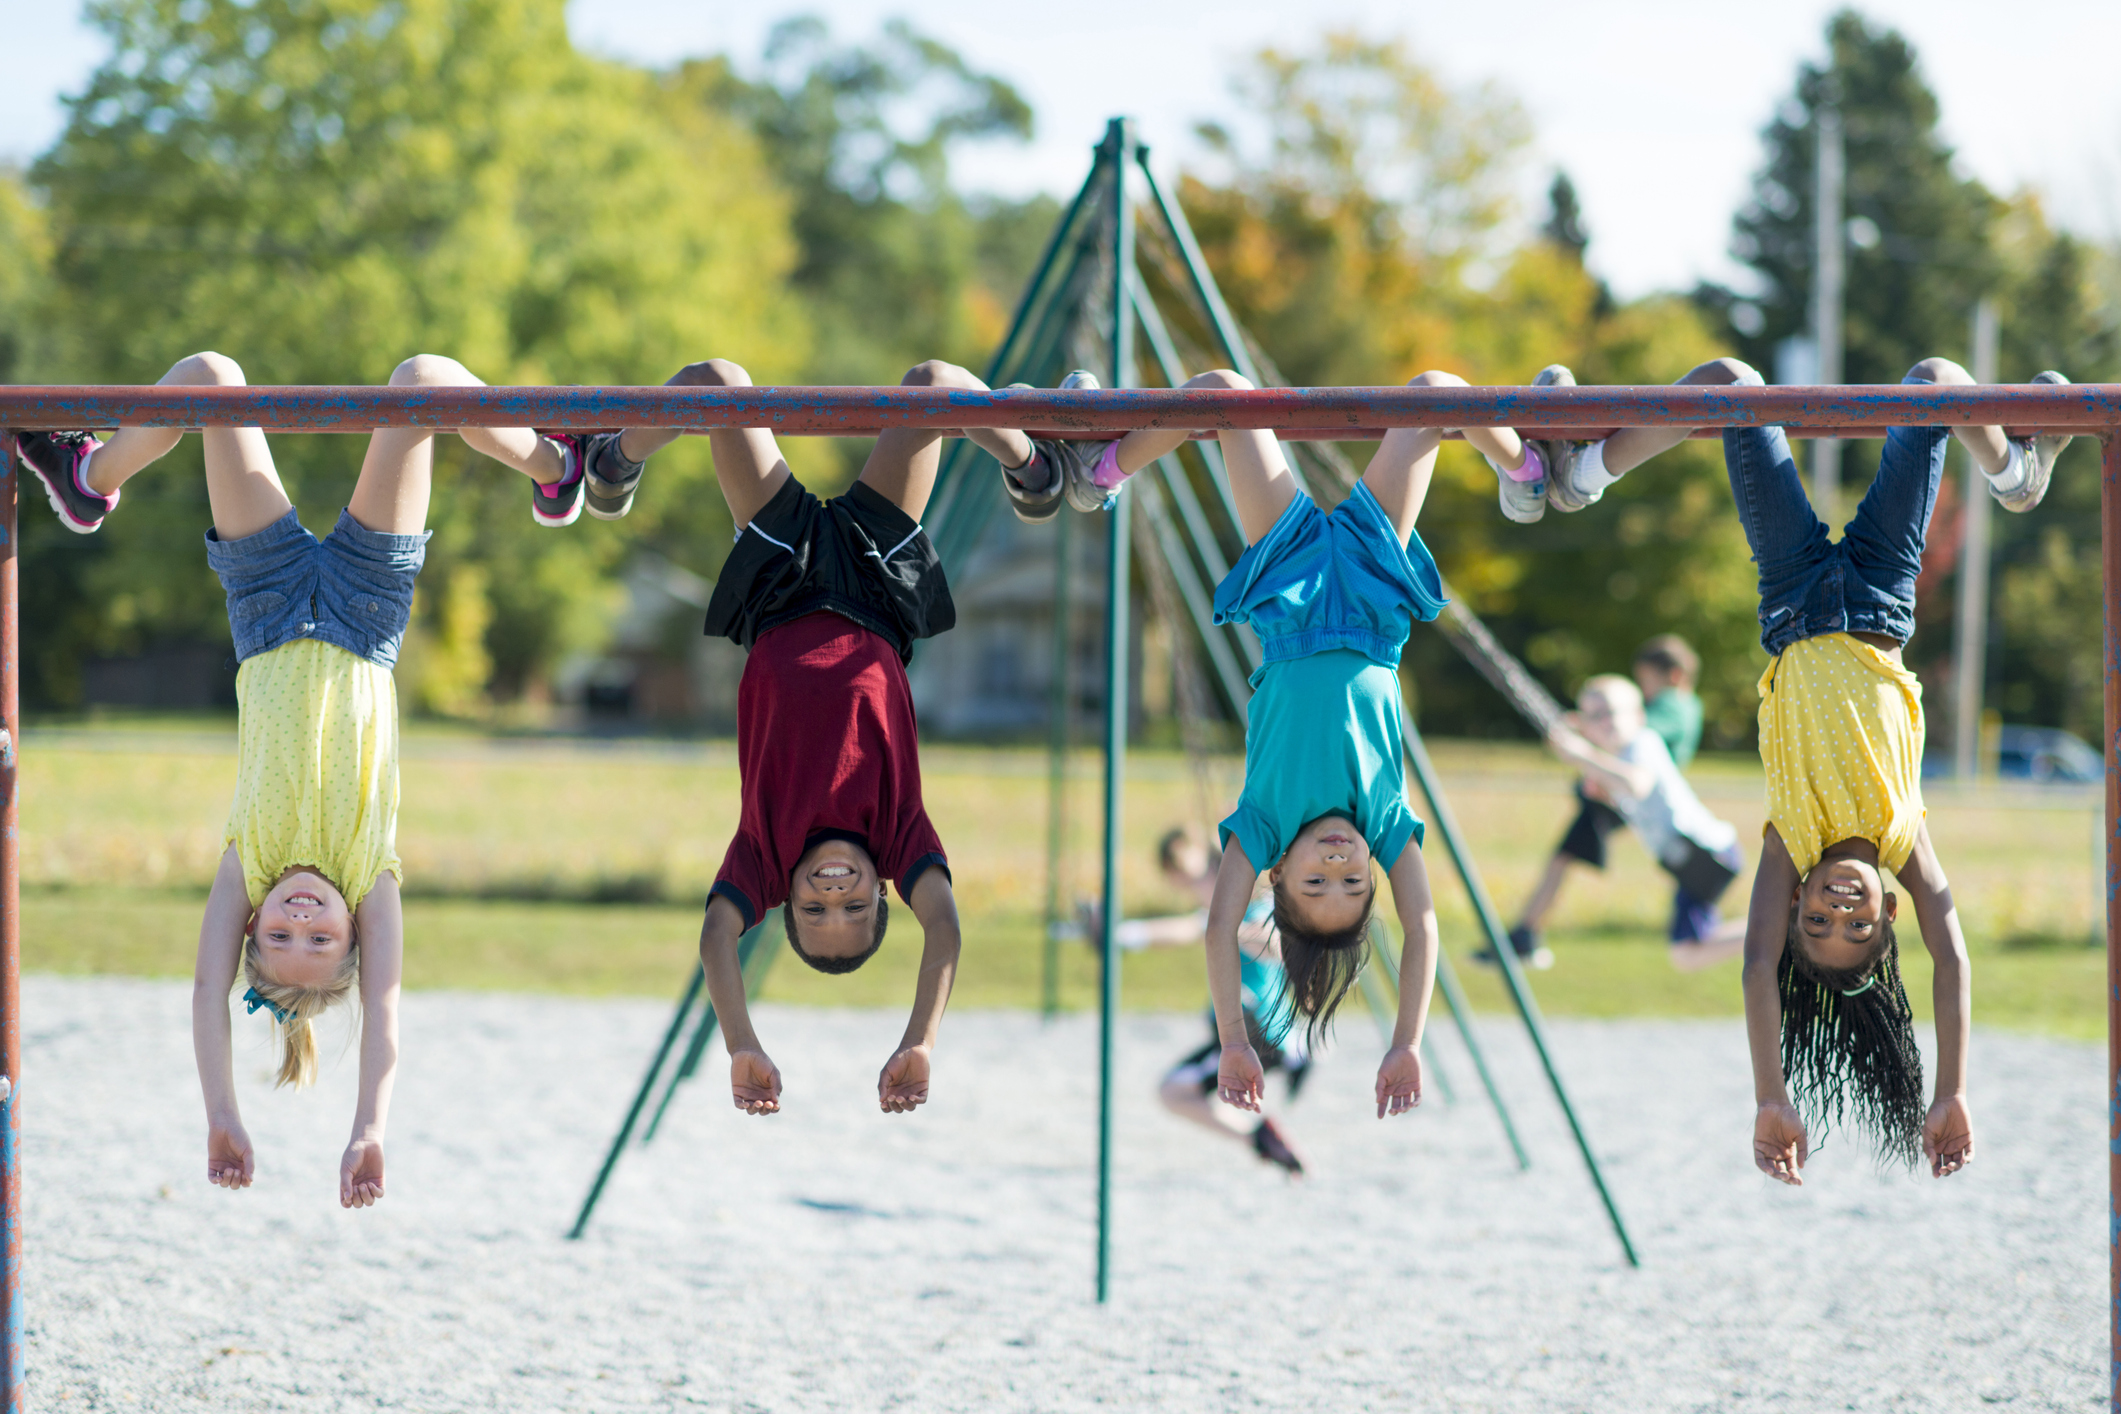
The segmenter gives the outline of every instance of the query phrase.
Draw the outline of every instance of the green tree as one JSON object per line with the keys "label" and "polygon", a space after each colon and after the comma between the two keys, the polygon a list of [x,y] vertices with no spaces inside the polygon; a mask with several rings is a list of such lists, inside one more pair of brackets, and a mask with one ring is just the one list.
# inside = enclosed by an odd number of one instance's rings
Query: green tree
{"label": "green tree", "polygon": [[[797,259],[785,203],[746,128],[639,71],[582,57],[568,44],[559,0],[106,0],[92,10],[112,49],[31,178],[49,199],[57,309],[80,337],[63,375],[86,381],[143,381],[186,352],[210,346],[235,356],[258,383],[379,383],[410,352],[448,352],[492,382],[658,382],[688,357],[734,348],[768,364],[799,365],[807,345],[805,324],[782,279]],[[450,450],[439,467],[434,542],[417,629],[442,601],[465,623],[457,567],[474,568],[492,600],[485,643],[503,697],[532,686],[561,652],[593,641],[624,537],[593,528],[555,537],[534,530],[515,477]],[[100,617],[82,647],[117,652],[159,636],[225,641],[218,591],[195,545],[206,518],[194,444],[127,490],[127,507],[93,543],[83,581]],[[358,459],[340,438],[278,438],[275,450],[292,490],[315,522],[342,501]],[[648,506],[687,515],[684,484],[704,476],[704,455],[676,458]],[[39,688],[64,701],[70,686],[56,670]]]}

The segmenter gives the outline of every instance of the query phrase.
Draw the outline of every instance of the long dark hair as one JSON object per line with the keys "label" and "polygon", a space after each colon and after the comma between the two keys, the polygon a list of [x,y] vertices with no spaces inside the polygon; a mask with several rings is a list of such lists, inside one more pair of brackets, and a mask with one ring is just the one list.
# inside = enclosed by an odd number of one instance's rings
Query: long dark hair
{"label": "long dark hair", "polygon": [[1369,953],[1367,942],[1377,892],[1374,881],[1359,919],[1347,929],[1328,931],[1312,930],[1289,906],[1280,881],[1273,886],[1274,920],[1279,933],[1285,985],[1277,1010],[1281,1016],[1305,1019],[1307,1042],[1314,1045],[1329,1026],[1335,1012],[1361,974]]}
{"label": "long dark hair", "polygon": [[1912,1014],[1899,971],[1897,946],[1890,920],[1880,919],[1878,943],[1871,957],[1855,969],[1826,968],[1809,958],[1794,909],[1777,976],[1782,1012],[1781,1055],[1784,1072],[1804,1121],[1822,1137],[1837,1125],[1851,1124],[1874,1141],[1882,1161],[1912,1166],[1919,1157],[1925,1112],[1922,1068]]}

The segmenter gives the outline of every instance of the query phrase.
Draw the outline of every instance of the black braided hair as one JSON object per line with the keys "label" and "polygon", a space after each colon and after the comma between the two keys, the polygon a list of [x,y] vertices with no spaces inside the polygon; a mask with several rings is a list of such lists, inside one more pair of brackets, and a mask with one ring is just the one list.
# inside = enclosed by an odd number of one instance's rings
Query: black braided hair
{"label": "black braided hair", "polygon": [[1807,1125],[1822,1138],[1837,1125],[1851,1124],[1874,1141],[1882,1162],[1912,1166],[1920,1156],[1925,1107],[1921,1058],[1915,1040],[1913,1017],[1899,971],[1897,946],[1890,919],[1880,919],[1878,943],[1871,957],[1855,969],[1827,968],[1808,956],[1795,909],[1776,978],[1782,1009],[1781,1059],[1793,1097]]}

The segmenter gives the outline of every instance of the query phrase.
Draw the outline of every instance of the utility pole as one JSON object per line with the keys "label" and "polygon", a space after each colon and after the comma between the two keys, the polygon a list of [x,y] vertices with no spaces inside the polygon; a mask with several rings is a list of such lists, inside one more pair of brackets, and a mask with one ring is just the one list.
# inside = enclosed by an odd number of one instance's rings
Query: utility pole
{"label": "utility pole", "polygon": [[[1842,382],[1844,267],[1845,238],[1843,209],[1844,167],[1843,131],[1837,107],[1825,102],[1815,110],[1816,153],[1815,166],[1815,236],[1812,326],[1819,385],[1834,385]],[[1815,512],[1831,526],[1837,511],[1840,460],[1838,439],[1823,438],[1813,441],[1812,499]]]}
{"label": "utility pole", "polygon": [[[1965,501],[1956,609],[1953,726],[1954,778],[1961,783],[1971,782],[1977,775],[1988,625],[1991,498],[1980,467],[1969,453],[1966,458]],[[1997,379],[1999,319],[1994,299],[1983,297],[1976,305],[1972,326],[1972,375],[1978,384],[1993,384]]]}

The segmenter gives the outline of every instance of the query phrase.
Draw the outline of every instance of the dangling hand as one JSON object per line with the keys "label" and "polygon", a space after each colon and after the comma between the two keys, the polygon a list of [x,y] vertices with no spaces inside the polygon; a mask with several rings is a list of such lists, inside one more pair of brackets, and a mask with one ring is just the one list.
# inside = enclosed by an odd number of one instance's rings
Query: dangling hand
{"label": "dangling hand", "polygon": [[384,1196],[384,1155],[381,1141],[373,1139],[357,1139],[349,1145],[342,1157],[340,1202],[345,1208],[364,1208],[372,1205]]}
{"label": "dangling hand", "polygon": [[879,1091],[881,1107],[885,1113],[909,1113],[928,1099],[931,1049],[923,1044],[903,1047],[890,1058],[879,1077]]}
{"label": "dangling hand", "polygon": [[735,1105],[749,1114],[763,1115],[778,1113],[781,1078],[777,1069],[762,1051],[746,1050],[734,1053],[730,1059],[730,1080]]}
{"label": "dangling hand", "polygon": [[1933,1177],[1942,1178],[1961,1169],[1974,1159],[1974,1147],[1969,1106],[1963,1096],[1953,1095],[1937,1101],[1928,1111],[1923,1127],[1923,1150],[1931,1164]]}
{"label": "dangling hand", "polygon": [[1772,1101],[1760,1104],[1756,1114],[1754,1153],[1756,1166],[1769,1176],[1792,1186],[1802,1186],[1801,1171],[1808,1157],[1808,1138],[1802,1121],[1794,1107],[1786,1103]]}
{"label": "dangling hand", "polygon": [[1387,1051],[1378,1071],[1375,1090],[1378,1118],[1406,1113],[1420,1104],[1421,1096],[1421,1064],[1418,1051],[1414,1046],[1392,1048]]}
{"label": "dangling hand", "polygon": [[240,1121],[232,1118],[223,1122],[210,1123],[208,1141],[209,1160],[207,1177],[210,1183],[232,1190],[246,1188],[251,1185],[254,1173],[254,1150]]}
{"label": "dangling hand", "polygon": [[1218,1095],[1224,1102],[1241,1109],[1260,1113],[1264,1084],[1264,1071],[1256,1053],[1248,1042],[1235,1045],[1225,1045],[1222,1050],[1218,1078]]}

